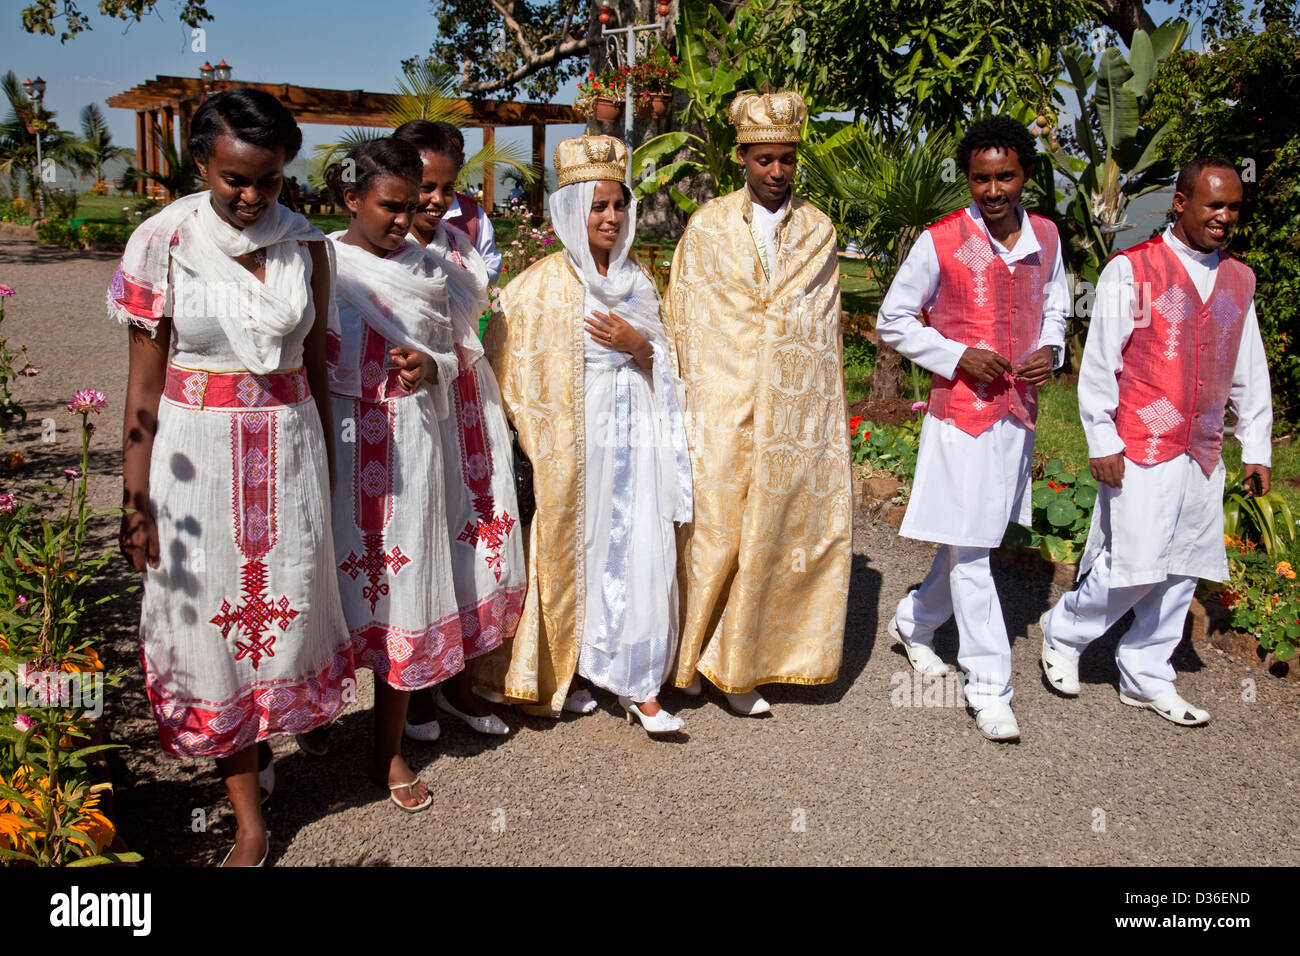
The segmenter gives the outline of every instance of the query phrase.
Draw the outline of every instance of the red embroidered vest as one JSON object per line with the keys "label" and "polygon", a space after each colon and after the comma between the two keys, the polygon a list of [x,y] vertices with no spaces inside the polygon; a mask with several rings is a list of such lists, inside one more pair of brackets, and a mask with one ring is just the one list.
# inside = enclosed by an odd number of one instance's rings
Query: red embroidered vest
{"label": "red embroidered vest", "polygon": [[456,229],[469,237],[472,245],[476,247],[480,228],[478,217],[480,206],[474,199],[464,194],[456,193],[456,196],[460,210],[460,215],[446,220],[448,226]]}
{"label": "red embroidered vest", "polygon": [[1185,267],[1163,238],[1157,237],[1118,254],[1128,256],[1134,272],[1135,328],[1122,354],[1116,427],[1125,444],[1125,457],[1139,464],[1150,465],[1167,461],[1186,451],[1208,477],[1220,459],[1225,408],[1247,312],[1254,295],[1255,277],[1251,269],[1236,259],[1221,254],[1208,302],[1203,302]]}
{"label": "red embroidered vest", "polygon": [[[995,351],[1016,366],[1037,349],[1041,332],[1044,286],[1054,269],[1058,240],[1057,228],[1046,218],[1026,212],[1027,219],[1042,249],[1018,261],[1012,271],[994,250],[981,225],[962,209],[928,227],[937,255],[940,271],[939,290],[934,304],[923,314],[927,323],[948,338],[965,345]],[[959,368],[954,379],[932,376],[928,413],[977,436],[1009,413],[1028,429],[1035,428],[1038,390],[1006,374],[991,383],[981,382]]]}

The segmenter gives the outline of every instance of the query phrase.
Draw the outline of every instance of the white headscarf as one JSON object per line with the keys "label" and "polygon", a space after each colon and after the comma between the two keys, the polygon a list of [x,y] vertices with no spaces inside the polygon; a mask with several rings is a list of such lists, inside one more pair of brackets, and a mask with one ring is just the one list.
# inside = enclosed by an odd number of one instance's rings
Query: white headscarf
{"label": "white headscarf", "polygon": [[[683,523],[692,520],[693,496],[689,458],[682,414],[682,384],[674,373],[667,337],[659,316],[659,300],[655,286],[629,255],[635,231],[636,199],[630,200],[624,222],[611,253],[606,276],[599,275],[591,252],[587,225],[595,190],[594,181],[584,181],[566,186],[553,193],[549,202],[554,230],[564,245],[564,253],[577,272],[585,288],[584,312],[614,312],[643,334],[651,344],[654,356],[651,388],[657,414],[671,450],[660,457],[661,481],[661,505],[665,518]],[[630,354],[616,350],[587,348],[585,356],[586,366],[618,369],[620,373],[633,364]]]}
{"label": "white headscarf", "polygon": [[662,331],[658,318],[658,296],[652,283],[630,257],[636,222],[636,202],[634,197],[629,203],[622,228],[610,253],[607,275],[601,276],[597,270],[590,248],[588,224],[596,184],[592,181],[584,181],[562,187],[551,195],[549,203],[554,230],[564,245],[564,253],[579,275],[586,291],[589,311],[593,300],[600,311],[615,311],[649,337],[644,317],[653,317],[652,326]]}

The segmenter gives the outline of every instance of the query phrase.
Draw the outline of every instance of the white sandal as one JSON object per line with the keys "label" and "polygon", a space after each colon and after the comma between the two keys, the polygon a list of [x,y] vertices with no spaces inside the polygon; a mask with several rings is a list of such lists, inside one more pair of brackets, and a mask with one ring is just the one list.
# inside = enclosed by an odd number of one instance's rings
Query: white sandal
{"label": "white sandal", "polygon": [[931,647],[923,644],[912,644],[903,638],[899,629],[896,614],[887,627],[887,631],[904,650],[913,669],[925,676],[937,677],[951,673],[951,667],[940,658]]}
{"label": "white sandal", "polygon": [[1173,692],[1159,699],[1149,701],[1127,695],[1122,691],[1118,694],[1120,701],[1129,706],[1151,709],[1169,721],[1182,726],[1197,726],[1209,723],[1210,715],[1208,711],[1195,707],[1182,698],[1177,692]]}
{"label": "white sandal", "polygon": [[582,714],[589,714],[597,708],[598,704],[594,697],[584,688],[578,688],[570,693],[566,698],[562,706],[564,711]]}
{"label": "white sandal", "polygon": [[1071,657],[1052,647],[1049,641],[1047,627],[1047,619],[1051,609],[1040,616],[1039,625],[1043,632],[1043,638],[1040,659],[1044,674],[1049,685],[1063,696],[1077,697],[1080,693],[1078,658]]}

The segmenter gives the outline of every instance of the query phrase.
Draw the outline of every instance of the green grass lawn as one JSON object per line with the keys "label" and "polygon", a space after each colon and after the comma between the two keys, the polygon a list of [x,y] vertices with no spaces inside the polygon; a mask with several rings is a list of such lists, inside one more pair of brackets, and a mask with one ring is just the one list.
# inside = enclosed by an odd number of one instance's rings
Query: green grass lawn
{"label": "green grass lawn", "polygon": [[100,196],[81,194],[77,198],[76,218],[84,219],[88,222],[95,222],[121,224],[127,222],[127,215],[123,208],[132,209],[140,201],[140,197],[114,195]]}

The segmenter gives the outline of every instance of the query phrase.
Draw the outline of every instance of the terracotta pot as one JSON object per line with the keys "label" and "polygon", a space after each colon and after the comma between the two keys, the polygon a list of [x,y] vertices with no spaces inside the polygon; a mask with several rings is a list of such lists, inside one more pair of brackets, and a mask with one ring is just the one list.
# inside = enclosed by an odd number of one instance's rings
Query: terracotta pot
{"label": "terracotta pot", "polygon": [[593,111],[595,120],[604,123],[615,122],[623,112],[623,104],[610,98],[600,97],[593,100]]}
{"label": "terracotta pot", "polygon": [[637,117],[659,120],[667,116],[671,103],[671,96],[663,93],[650,93],[642,95],[642,105],[637,106]]}

